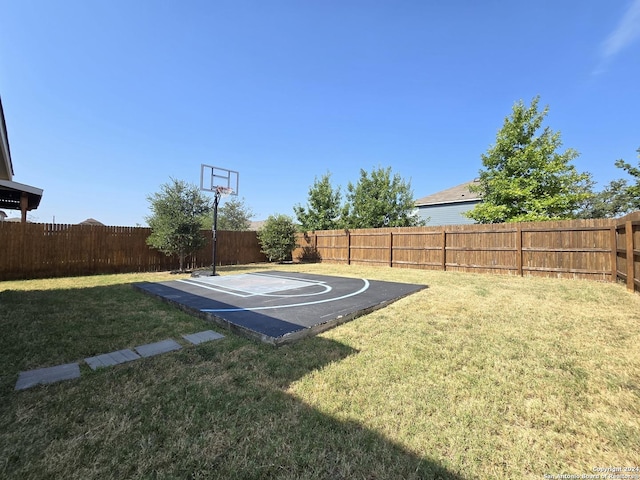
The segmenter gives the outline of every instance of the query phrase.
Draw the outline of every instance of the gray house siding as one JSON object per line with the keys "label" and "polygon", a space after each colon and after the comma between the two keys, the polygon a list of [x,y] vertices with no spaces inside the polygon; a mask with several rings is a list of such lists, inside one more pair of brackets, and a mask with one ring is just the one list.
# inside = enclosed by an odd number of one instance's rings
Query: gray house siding
{"label": "gray house siding", "polygon": [[481,201],[477,201],[438,205],[430,205],[418,206],[418,216],[427,222],[426,226],[458,225],[463,224],[474,224],[475,221],[463,215],[462,213],[470,210]]}

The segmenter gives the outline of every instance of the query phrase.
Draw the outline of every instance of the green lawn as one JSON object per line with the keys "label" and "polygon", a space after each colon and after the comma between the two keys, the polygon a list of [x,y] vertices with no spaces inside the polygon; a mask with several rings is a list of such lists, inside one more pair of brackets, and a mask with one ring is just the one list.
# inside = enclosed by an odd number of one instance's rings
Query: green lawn
{"label": "green lawn", "polygon": [[[129,283],[179,278],[165,274],[138,274],[0,283],[0,478],[194,478],[259,479],[542,478],[546,474],[593,474],[596,467],[640,467],[640,296],[628,293],[623,286],[589,282],[315,264],[236,267],[221,267],[223,274],[266,268],[427,284],[429,288],[313,338],[278,349],[243,339],[132,289]],[[77,361],[90,356],[212,328],[226,335],[226,339],[94,372],[83,364],[81,379],[15,392],[14,387],[19,371]]]}

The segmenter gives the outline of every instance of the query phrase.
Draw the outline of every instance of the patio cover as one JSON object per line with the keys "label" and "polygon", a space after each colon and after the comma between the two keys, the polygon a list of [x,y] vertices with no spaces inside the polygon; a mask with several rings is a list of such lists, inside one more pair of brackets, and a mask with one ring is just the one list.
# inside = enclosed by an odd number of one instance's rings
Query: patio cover
{"label": "patio cover", "polygon": [[0,208],[17,210],[21,210],[21,222],[26,222],[26,212],[38,208],[43,193],[42,189],[12,181],[13,169],[6,125],[1,99],[0,100]]}

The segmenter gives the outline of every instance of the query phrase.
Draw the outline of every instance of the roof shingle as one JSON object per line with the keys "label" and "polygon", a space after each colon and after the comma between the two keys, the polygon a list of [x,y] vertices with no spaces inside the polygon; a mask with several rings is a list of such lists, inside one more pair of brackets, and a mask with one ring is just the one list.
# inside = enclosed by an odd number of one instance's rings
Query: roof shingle
{"label": "roof shingle", "polygon": [[415,206],[421,206],[454,203],[477,201],[481,199],[480,194],[469,192],[469,186],[478,184],[478,180],[474,180],[459,185],[421,198],[415,201]]}

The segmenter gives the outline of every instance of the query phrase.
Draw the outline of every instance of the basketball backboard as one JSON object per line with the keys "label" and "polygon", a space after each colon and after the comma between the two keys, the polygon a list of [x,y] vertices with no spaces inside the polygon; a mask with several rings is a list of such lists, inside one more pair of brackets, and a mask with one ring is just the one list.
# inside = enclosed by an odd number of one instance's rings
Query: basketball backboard
{"label": "basketball backboard", "polygon": [[239,179],[239,172],[219,167],[203,164],[201,165],[200,188],[202,190],[215,193],[223,191],[225,195],[238,195]]}

